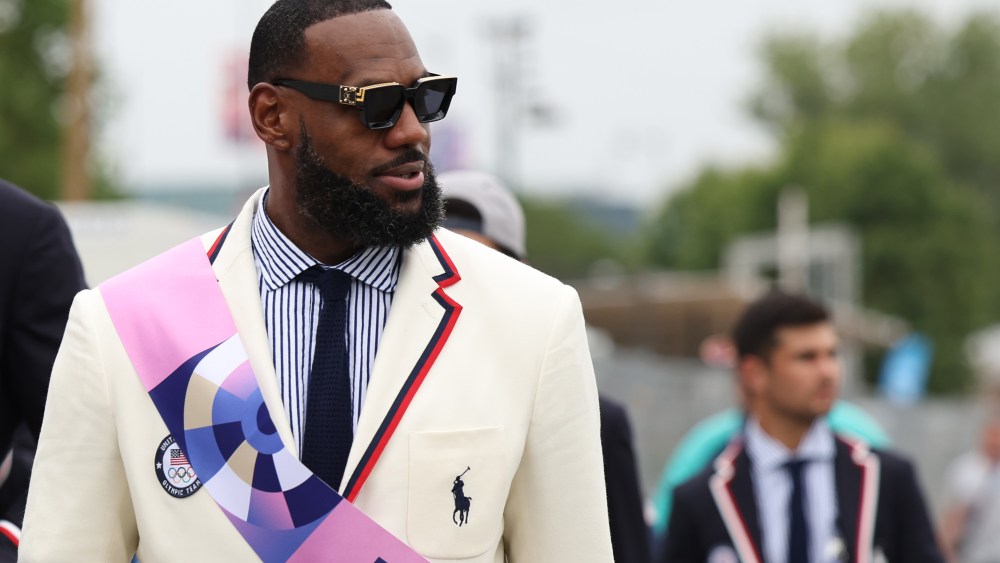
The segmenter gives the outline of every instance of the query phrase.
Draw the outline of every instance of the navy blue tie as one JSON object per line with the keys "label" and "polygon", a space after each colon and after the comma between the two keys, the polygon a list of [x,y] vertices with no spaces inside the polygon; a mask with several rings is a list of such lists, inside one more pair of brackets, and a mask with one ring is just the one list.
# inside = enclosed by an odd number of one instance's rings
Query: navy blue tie
{"label": "navy blue tie", "polygon": [[314,354],[309,378],[302,462],[315,474],[335,490],[339,488],[353,439],[353,412],[346,340],[347,322],[347,298],[351,283],[350,275],[335,269],[325,269],[314,266],[299,275],[300,280],[313,284],[320,290],[322,301],[316,333]]}
{"label": "navy blue tie", "polygon": [[789,520],[788,551],[787,563],[809,563],[809,530],[805,514],[805,493],[803,479],[803,468],[808,464],[806,460],[798,459],[789,461],[785,465],[788,471],[792,484],[792,489],[788,508]]}

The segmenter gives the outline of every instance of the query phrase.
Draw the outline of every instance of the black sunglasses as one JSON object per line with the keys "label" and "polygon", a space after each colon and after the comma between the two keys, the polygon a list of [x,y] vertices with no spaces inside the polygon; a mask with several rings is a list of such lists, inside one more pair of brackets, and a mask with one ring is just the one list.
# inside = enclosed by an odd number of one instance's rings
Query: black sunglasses
{"label": "black sunglasses", "polygon": [[360,111],[360,120],[369,129],[383,129],[393,127],[401,114],[405,103],[409,101],[419,121],[423,123],[437,121],[445,117],[456,90],[457,77],[432,75],[419,79],[410,89],[395,82],[360,87],[336,85],[289,79],[273,79],[270,84],[291,88],[313,99],[358,107]]}

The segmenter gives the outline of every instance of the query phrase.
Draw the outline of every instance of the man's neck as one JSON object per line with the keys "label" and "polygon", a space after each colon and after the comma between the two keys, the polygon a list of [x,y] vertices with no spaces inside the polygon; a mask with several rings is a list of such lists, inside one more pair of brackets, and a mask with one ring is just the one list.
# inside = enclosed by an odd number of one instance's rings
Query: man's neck
{"label": "man's neck", "polygon": [[307,226],[307,220],[301,215],[291,210],[298,210],[289,203],[276,200],[276,195],[270,189],[264,205],[264,209],[272,223],[296,246],[317,260],[325,264],[334,265],[343,262],[358,252],[359,248],[351,243],[337,239],[317,228],[311,228]]}
{"label": "man's neck", "polygon": [[758,414],[757,420],[762,430],[775,440],[782,444],[792,452],[796,451],[815,420],[798,419],[767,412]]}

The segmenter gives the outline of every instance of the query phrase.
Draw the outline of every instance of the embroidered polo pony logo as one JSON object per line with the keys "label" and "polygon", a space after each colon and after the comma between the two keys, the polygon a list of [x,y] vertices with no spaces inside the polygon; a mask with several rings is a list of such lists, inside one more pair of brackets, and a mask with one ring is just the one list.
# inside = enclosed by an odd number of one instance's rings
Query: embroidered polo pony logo
{"label": "embroidered polo pony logo", "polygon": [[468,521],[468,515],[470,508],[472,498],[464,495],[464,482],[461,478],[471,469],[468,465],[466,470],[455,478],[452,491],[455,503],[455,509],[453,513],[453,522],[460,527]]}

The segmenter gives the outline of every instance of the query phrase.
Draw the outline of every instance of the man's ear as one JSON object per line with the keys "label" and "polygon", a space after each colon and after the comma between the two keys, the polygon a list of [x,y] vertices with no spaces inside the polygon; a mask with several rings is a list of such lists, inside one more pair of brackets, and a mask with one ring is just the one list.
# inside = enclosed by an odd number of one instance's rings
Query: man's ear
{"label": "man's ear", "polygon": [[293,144],[291,135],[294,130],[288,126],[294,121],[288,111],[289,107],[276,87],[270,84],[261,82],[254,86],[250,93],[248,102],[252,123],[259,138],[265,143],[280,151],[290,150]]}
{"label": "man's ear", "polygon": [[762,358],[754,355],[748,355],[738,359],[737,369],[741,384],[748,395],[759,395],[767,383],[767,376],[769,372],[768,366]]}

